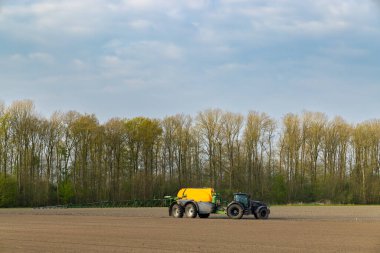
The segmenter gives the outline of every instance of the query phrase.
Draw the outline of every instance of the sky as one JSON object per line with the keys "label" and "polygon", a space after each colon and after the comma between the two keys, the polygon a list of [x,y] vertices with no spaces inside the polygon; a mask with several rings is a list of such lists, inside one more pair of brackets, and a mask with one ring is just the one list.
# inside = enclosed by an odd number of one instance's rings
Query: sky
{"label": "sky", "polygon": [[54,111],[64,111],[74,110],[83,113],[94,113],[102,122],[114,117],[126,118],[141,116],[159,118],[180,113],[195,115],[200,111],[210,108],[216,108],[245,114],[251,110],[267,113],[278,120],[287,113],[301,113],[306,110],[324,112],[331,118],[338,115],[350,122],[359,122],[380,117],[380,0],[149,0],[0,0],[0,100],[9,106],[15,100],[30,99],[34,101],[37,111],[48,118]]}

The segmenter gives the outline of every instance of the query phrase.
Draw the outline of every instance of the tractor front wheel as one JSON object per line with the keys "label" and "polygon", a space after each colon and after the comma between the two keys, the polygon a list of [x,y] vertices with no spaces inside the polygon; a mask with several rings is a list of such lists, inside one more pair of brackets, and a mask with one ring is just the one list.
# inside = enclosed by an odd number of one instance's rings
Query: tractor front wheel
{"label": "tractor front wheel", "polygon": [[181,218],[183,217],[183,213],[184,213],[183,207],[179,206],[181,205],[175,204],[174,204],[172,208],[172,216],[175,218]]}
{"label": "tractor front wheel", "polygon": [[227,209],[227,214],[230,218],[237,219],[241,219],[243,217],[244,211],[242,207],[238,204],[231,204]]}
{"label": "tractor front wheel", "polygon": [[185,210],[185,214],[187,218],[195,218],[197,215],[197,211],[195,205],[192,203],[188,203],[187,205],[186,203]]}

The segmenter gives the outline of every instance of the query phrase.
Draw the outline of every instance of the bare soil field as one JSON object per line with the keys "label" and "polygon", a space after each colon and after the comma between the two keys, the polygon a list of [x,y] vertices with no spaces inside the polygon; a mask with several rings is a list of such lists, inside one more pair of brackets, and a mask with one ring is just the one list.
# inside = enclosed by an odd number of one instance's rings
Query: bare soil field
{"label": "bare soil field", "polygon": [[176,219],[168,217],[167,208],[122,208],[100,209],[0,209],[0,252],[177,252],[181,251],[188,252],[380,252],[380,206],[272,206],[269,220],[256,220],[252,217],[246,217],[241,220],[232,220],[223,215],[213,215],[208,219]]}

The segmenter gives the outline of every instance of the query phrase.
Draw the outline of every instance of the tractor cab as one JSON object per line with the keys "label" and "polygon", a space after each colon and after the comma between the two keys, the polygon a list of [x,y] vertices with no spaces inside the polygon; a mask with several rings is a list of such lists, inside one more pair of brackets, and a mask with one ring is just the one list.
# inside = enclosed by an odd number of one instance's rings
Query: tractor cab
{"label": "tractor cab", "polygon": [[250,195],[249,195],[245,193],[234,193],[234,201],[240,203],[246,210],[250,208]]}

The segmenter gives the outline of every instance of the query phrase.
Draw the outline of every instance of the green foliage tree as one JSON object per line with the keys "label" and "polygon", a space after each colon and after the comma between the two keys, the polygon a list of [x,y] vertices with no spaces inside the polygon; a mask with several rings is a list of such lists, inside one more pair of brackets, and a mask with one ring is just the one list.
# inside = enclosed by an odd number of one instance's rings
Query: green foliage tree
{"label": "green foliage tree", "polygon": [[275,203],[279,204],[283,204],[287,202],[287,189],[285,180],[284,176],[280,174],[276,174],[273,178],[271,193],[271,200]]}
{"label": "green foliage tree", "polygon": [[0,176],[0,207],[12,207],[17,205],[18,196],[17,191],[17,183],[14,177],[8,176],[7,177],[3,175],[4,176]]}
{"label": "green foliage tree", "polygon": [[59,189],[59,196],[62,204],[69,204],[73,202],[75,195],[74,187],[72,183],[70,181],[66,181],[66,182],[61,183]]}
{"label": "green foliage tree", "polygon": [[141,199],[160,198],[165,195],[174,194],[181,187],[213,187],[228,198],[233,192],[242,191],[250,193],[253,197],[276,203],[326,201],[338,203],[380,203],[380,120],[374,120],[352,125],[337,117],[330,121],[323,113],[307,112],[300,115],[286,114],[280,123],[264,113],[250,111],[247,116],[218,109],[211,109],[200,112],[195,118],[185,115],[168,116],[161,120],[142,117],[127,119],[113,119],[101,124],[95,115],[81,114],[77,112],[55,113],[48,120],[36,114],[32,101],[15,101],[10,106],[0,105],[0,206],[31,206],[104,201],[121,201],[129,199]]}

